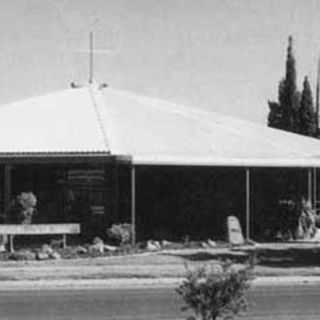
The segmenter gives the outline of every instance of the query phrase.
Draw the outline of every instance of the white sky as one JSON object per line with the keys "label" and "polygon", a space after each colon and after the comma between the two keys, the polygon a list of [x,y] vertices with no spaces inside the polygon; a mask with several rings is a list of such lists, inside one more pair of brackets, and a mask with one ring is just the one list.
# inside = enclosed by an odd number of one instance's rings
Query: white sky
{"label": "white sky", "polygon": [[96,49],[108,51],[95,55],[95,79],[100,82],[105,81],[111,86],[192,106],[234,115],[260,122],[265,122],[268,109],[267,100],[276,98],[278,82],[284,73],[287,38],[289,34],[293,34],[299,84],[301,88],[304,75],[308,75],[315,87],[317,57],[320,52],[320,1],[316,0],[186,0],[12,0],[0,2],[0,104],[69,87],[70,81],[86,82],[88,77],[88,57],[82,51],[87,49],[89,30],[95,31]]}

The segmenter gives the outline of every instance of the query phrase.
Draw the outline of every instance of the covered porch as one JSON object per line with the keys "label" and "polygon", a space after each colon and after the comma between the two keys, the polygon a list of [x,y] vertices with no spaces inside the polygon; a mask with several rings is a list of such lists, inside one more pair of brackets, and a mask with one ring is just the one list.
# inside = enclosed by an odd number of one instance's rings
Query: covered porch
{"label": "covered porch", "polygon": [[[81,240],[91,240],[96,236],[105,236],[107,227],[121,216],[118,212],[131,212],[126,207],[130,206],[130,200],[122,196],[123,190],[119,188],[120,182],[126,174],[127,160],[123,158],[111,156],[106,154],[94,155],[74,155],[70,156],[51,156],[45,155],[16,157],[12,157],[0,160],[0,201],[1,223],[7,224],[15,223],[12,209],[16,197],[22,193],[33,193],[37,200],[36,211],[32,218],[32,224],[77,223],[81,224]],[[130,220],[130,216],[126,216],[123,220]]]}
{"label": "covered porch", "polygon": [[132,203],[131,220],[136,227],[137,240],[150,239],[180,241],[186,238],[194,240],[203,240],[210,239],[226,241],[227,237],[227,216],[232,215],[239,219],[245,238],[258,241],[275,241],[277,232],[290,227],[290,213],[287,205],[289,201],[299,201],[302,197],[310,201],[316,209],[318,193],[318,170],[314,168],[298,168],[258,167],[248,168],[244,167],[210,166],[138,166],[132,167]]}

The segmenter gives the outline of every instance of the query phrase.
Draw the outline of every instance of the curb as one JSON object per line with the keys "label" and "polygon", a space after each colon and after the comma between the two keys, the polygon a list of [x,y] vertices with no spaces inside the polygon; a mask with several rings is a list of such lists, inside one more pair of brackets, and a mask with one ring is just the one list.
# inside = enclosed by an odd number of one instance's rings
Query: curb
{"label": "curb", "polygon": [[154,288],[165,288],[178,286],[182,279],[183,278],[160,278],[156,279],[144,278],[132,278],[128,279],[124,278],[120,278],[116,279],[81,279],[73,280],[75,279],[53,280],[28,280],[16,281],[12,280],[6,281],[0,281],[0,291],[31,290],[79,290],[120,289],[131,289]]}
{"label": "curb", "polygon": [[[103,290],[132,289],[155,288],[176,288],[183,280],[183,278],[129,278],[119,278],[117,279],[80,279],[76,280],[72,279],[56,280],[42,280],[0,281],[0,291],[17,291],[23,290],[27,291],[40,290]],[[277,286],[315,285],[320,286],[320,276],[284,276],[282,277],[259,277],[254,279],[252,283],[252,287]]]}

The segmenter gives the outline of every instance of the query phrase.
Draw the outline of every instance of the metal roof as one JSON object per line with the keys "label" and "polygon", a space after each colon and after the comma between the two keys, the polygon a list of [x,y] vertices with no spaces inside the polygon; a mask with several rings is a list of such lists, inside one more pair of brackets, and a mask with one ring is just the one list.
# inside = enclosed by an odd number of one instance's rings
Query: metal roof
{"label": "metal roof", "polygon": [[261,125],[212,112],[207,112],[170,103],[161,100],[144,97],[123,91],[110,88],[101,89],[93,85],[86,87],[67,90],[25,100],[0,107],[0,157],[23,154],[36,154],[45,156],[49,154],[105,154],[130,156],[134,164],[155,165],[194,165],[239,166],[320,167],[320,140],[278,130]]}

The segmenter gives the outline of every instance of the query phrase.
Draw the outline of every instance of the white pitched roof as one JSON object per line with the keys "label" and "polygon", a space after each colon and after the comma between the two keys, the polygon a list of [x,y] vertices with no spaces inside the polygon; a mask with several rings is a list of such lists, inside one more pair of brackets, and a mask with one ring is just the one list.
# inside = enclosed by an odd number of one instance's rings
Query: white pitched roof
{"label": "white pitched roof", "polygon": [[138,96],[134,94],[109,88],[101,90],[93,86],[75,89],[71,89],[15,103],[0,107],[0,157],[9,154],[17,155],[26,153],[30,154],[85,153],[90,154],[99,153],[132,156],[133,163],[155,165],[218,165],[251,166],[316,166],[320,166],[320,140],[269,128],[265,126],[211,112],[206,112],[185,107],[159,100]]}
{"label": "white pitched roof", "polygon": [[71,89],[43,96],[28,99],[0,107],[0,153],[50,153],[87,152],[96,152],[107,151],[108,147],[100,128],[96,112],[93,106],[93,100],[87,89],[75,90]]}

